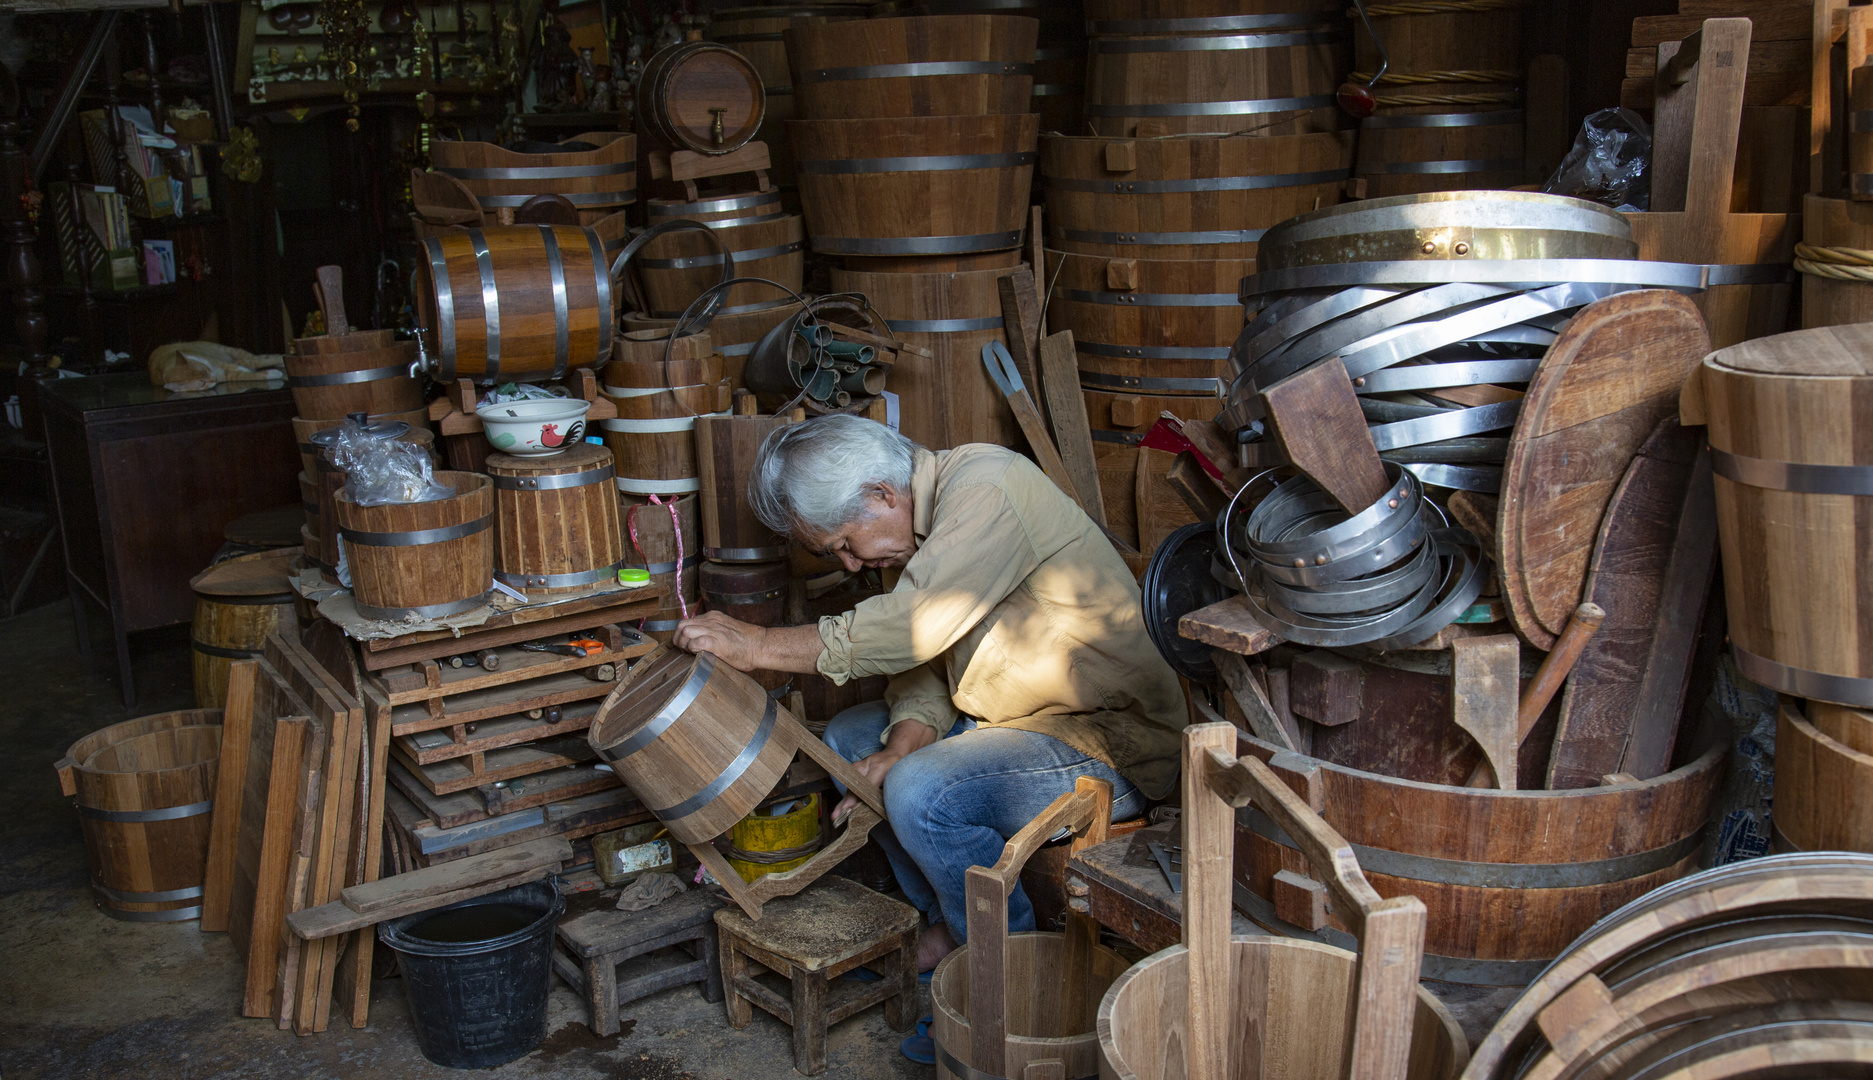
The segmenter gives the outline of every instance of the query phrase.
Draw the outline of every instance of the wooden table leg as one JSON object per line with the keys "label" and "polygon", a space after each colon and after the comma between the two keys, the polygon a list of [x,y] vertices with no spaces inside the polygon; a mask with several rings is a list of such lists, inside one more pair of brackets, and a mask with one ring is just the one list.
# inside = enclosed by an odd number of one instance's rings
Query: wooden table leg
{"label": "wooden table leg", "polygon": [[795,1070],[806,1075],[817,1075],[826,1069],[825,1051],[826,1047],[828,980],[824,971],[807,972],[796,969],[791,976]]}
{"label": "wooden table leg", "polygon": [[698,939],[698,958],[704,962],[708,974],[702,985],[702,991],[705,1001],[715,1003],[723,1001],[724,995],[722,968],[719,956],[718,933],[712,924],[702,927]]}
{"label": "wooden table leg", "polygon": [[899,987],[898,992],[885,1001],[885,1016],[887,1023],[893,1030],[907,1031],[915,1025],[918,1000],[917,965],[917,938],[914,933],[907,936],[896,953],[895,968],[892,977]]}
{"label": "wooden table leg", "polygon": [[90,656],[91,646],[82,590],[75,577],[67,572],[67,586],[72,608],[77,644],[77,650],[80,656],[86,657]]}
{"label": "wooden table leg", "polygon": [[737,990],[737,978],[747,974],[747,960],[735,946],[735,937],[727,932],[719,932],[719,950],[723,995],[728,1022],[732,1028],[746,1028],[752,1021],[752,1004]]}
{"label": "wooden table leg", "polygon": [[615,958],[609,955],[600,955],[585,959],[584,966],[587,996],[591,1011],[591,1027],[595,1034],[602,1037],[616,1034],[620,1029]]}

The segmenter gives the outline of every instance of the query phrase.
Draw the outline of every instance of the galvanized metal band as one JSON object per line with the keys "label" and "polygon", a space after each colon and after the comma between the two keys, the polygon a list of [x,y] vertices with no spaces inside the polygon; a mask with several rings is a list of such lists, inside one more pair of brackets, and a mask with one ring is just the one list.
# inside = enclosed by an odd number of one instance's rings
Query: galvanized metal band
{"label": "galvanized metal band", "polygon": [[1524,123],[1524,113],[1521,109],[1490,112],[1446,113],[1423,115],[1384,115],[1368,117],[1362,121],[1362,129],[1435,128],[1490,126]]}
{"label": "galvanized metal band", "polygon": [[1002,250],[1019,247],[1021,238],[1020,229],[1008,232],[972,235],[899,238],[851,238],[812,236],[814,250],[828,254],[877,255],[921,255],[954,254]]}
{"label": "galvanized metal band", "polygon": [[[601,358],[610,356],[612,349],[613,323],[614,313],[607,256],[610,246],[602,244],[596,231],[588,227],[584,229],[592,261],[597,293],[599,320],[599,339],[596,357]],[[623,238],[619,239],[619,246],[623,245]]]}
{"label": "galvanized metal band", "polygon": [[249,659],[263,655],[263,650],[255,649],[234,649],[202,642],[191,637],[191,646],[194,651],[210,656],[234,660]]}
{"label": "galvanized metal band", "polygon": [[1141,445],[1144,437],[1143,433],[1134,433],[1117,431],[1106,429],[1091,429],[1090,434],[1093,441],[1113,443],[1131,446]]}
{"label": "galvanized metal band", "polygon": [[1044,182],[1049,189],[1056,190],[1128,195],[1255,190],[1283,187],[1342,182],[1352,174],[1350,168],[1310,172],[1247,176],[1232,176],[1174,180],[1140,181],[1047,177]]}
{"label": "galvanized metal band", "polygon": [[[641,268],[675,270],[722,265],[725,260],[723,254],[667,259],[638,258],[636,262]],[[796,241],[789,243],[766,248],[732,251],[730,254],[738,268],[748,263],[801,251],[804,247],[804,242]],[[769,302],[759,306],[775,306]],[[716,314],[728,313],[726,308]],[[715,223],[706,223],[713,227]]]}
{"label": "galvanized metal band", "polygon": [[1214,360],[1228,360],[1232,352],[1228,346],[1204,347],[1112,345],[1096,342],[1075,340],[1075,351],[1091,355],[1106,356],[1123,359]]}
{"label": "galvanized metal band", "polygon": [[1159,294],[1095,291],[1071,289],[1057,289],[1054,294],[1062,300],[1120,306],[1159,307],[1238,307],[1237,297],[1232,294]]}
{"label": "galvanized metal band", "polygon": [[558,574],[516,574],[495,570],[492,577],[503,584],[517,588],[557,588],[581,586],[614,579],[617,571],[628,565],[626,560],[621,559],[610,565],[586,571]]}
{"label": "galvanized metal band", "polygon": [[771,602],[784,598],[786,590],[783,586],[757,592],[747,593],[718,593],[703,589],[703,596],[712,606],[737,606]]}
{"label": "galvanized metal band", "polygon": [[[512,180],[565,179],[630,174],[636,170],[636,162],[631,160],[606,164],[582,165],[511,167],[436,167],[436,171],[464,180]],[[537,194],[524,197],[535,198]]]}
{"label": "galvanized metal band", "polygon": [[[1701,831],[1659,848],[1611,858],[1564,863],[1516,863],[1455,860],[1401,852],[1351,843],[1363,871],[1392,877],[1466,887],[1509,889],[1587,888],[1637,878],[1670,868],[1697,851],[1701,843]],[[1278,824],[1253,806],[1237,809],[1237,822],[1266,839],[1288,847],[1299,848]]]}
{"label": "galvanized metal band", "polygon": [[883,157],[871,158],[802,160],[795,163],[796,173],[811,175],[847,175],[905,172],[950,171],[981,169],[1013,168],[1033,165],[1038,159],[1038,151],[991,154]]}
{"label": "galvanized metal band", "polygon": [[1460,282],[1533,286],[1567,282],[1617,284],[1694,291],[1707,287],[1708,269],[1706,265],[1619,259],[1557,259],[1489,260],[1441,259],[1326,264],[1290,267],[1250,275],[1242,279],[1239,296],[1248,297],[1305,289],[1374,285],[1419,285]]}
{"label": "galvanized metal band", "polygon": [[1046,230],[1049,237],[1077,242],[1109,244],[1167,244],[1171,245],[1202,244],[1252,243],[1259,241],[1267,229],[1231,230],[1184,232],[1133,232],[1119,233],[1069,229],[1053,225]]}
{"label": "galvanized metal band", "polygon": [[[1420,978],[1468,984],[1496,986],[1526,986],[1549,966],[1550,960],[1491,960],[1446,956],[1425,952],[1422,959]],[[1287,937],[1318,942],[1354,952],[1359,950],[1360,943],[1355,937],[1329,925],[1314,932],[1280,919],[1273,904],[1238,883],[1233,883],[1233,905],[1257,923]]]}
{"label": "galvanized metal band", "polygon": [[1242,30],[1258,30],[1279,27],[1304,27],[1328,24],[1334,21],[1330,12],[1286,12],[1282,13],[1197,18],[1130,20],[1090,20],[1085,24],[1088,37],[1138,34],[1223,32]]}
{"label": "galvanized metal band", "polygon": [[669,392],[714,389],[716,384],[690,384],[672,387],[618,387],[607,384],[601,386],[601,392],[610,397],[625,399],[647,397]]}
{"label": "galvanized metal band", "polygon": [[700,222],[716,230],[723,230],[745,225],[765,223],[784,219],[793,216],[785,211],[781,210],[773,213],[754,215],[745,217],[725,219],[710,219]]}
{"label": "galvanized metal band", "polygon": [[749,341],[736,344],[719,346],[716,350],[719,354],[725,357],[750,355],[757,341]]}
{"label": "galvanized metal band", "polygon": [[884,78],[986,75],[1032,76],[1035,66],[1029,62],[1009,63],[990,61],[938,61],[812,69],[794,74],[795,84]]}
{"label": "galvanized metal band", "polygon": [[569,308],[565,272],[554,226],[543,224],[539,226],[546,254],[555,320],[555,362],[552,379],[562,378],[568,365],[570,336]]}
{"label": "galvanized metal band", "polygon": [[1521,159],[1463,159],[1414,162],[1367,162],[1356,165],[1354,172],[1361,175],[1377,174],[1382,175],[1441,175],[1506,171],[1517,171],[1524,167]]}
{"label": "galvanized metal band", "polygon": [[1090,53],[1097,55],[1214,51],[1240,51],[1324,44],[1342,44],[1350,41],[1350,34],[1342,30],[1297,30],[1283,32],[1224,36],[1150,38],[1096,38],[1089,43]]}
{"label": "galvanized metal band", "polygon": [[[1465,465],[1431,462],[1402,462],[1404,468],[1426,484],[1454,490],[1464,490],[1482,493],[1495,493],[1501,490],[1502,471],[1501,467]],[[1386,460],[1398,460],[1388,456]]]}
{"label": "galvanized metal band", "polygon": [[1087,116],[1102,118],[1252,115],[1330,107],[1335,105],[1336,99],[1332,94],[1297,97],[1159,104],[1088,104],[1083,107]]}
{"label": "galvanized metal band", "polygon": [[636,495],[678,495],[698,492],[700,488],[700,478],[664,479],[620,477],[613,482],[619,491]]}
{"label": "galvanized metal band", "polygon": [[1753,653],[1732,641],[1732,649],[1739,669],[1752,680],[1760,684],[1791,695],[1848,705],[1858,708],[1873,708],[1873,679],[1817,672],[1787,665]]}
{"label": "galvanized metal band", "polygon": [[95,891],[111,900],[122,903],[164,903],[197,898],[204,896],[204,886],[195,886],[169,890],[147,892],[116,890],[105,886],[93,879],[90,884]]}
{"label": "galvanized metal band", "polygon": [[1005,325],[1003,317],[999,315],[987,318],[967,318],[920,320],[885,320],[887,328],[897,333],[956,333],[1003,329]]}
{"label": "galvanized metal band", "polygon": [[[606,419],[598,421],[602,430],[623,433],[669,433],[693,430],[697,415],[673,418],[633,420]],[[696,414],[702,416],[728,416],[728,411]]]}
{"label": "galvanized metal band", "polygon": [[778,713],[778,704],[770,697],[765,712],[751,740],[717,777],[699,791],[675,805],[651,811],[659,818],[666,821],[681,819],[709,804],[740,779],[757,758],[768,742],[774,729]]}
{"label": "galvanized metal band", "polygon": [[688,678],[678,692],[670,698],[654,717],[621,742],[600,750],[600,754],[609,762],[620,762],[647,746],[671,726],[696,700],[713,673],[715,658],[711,653],[700,653]]}
{"label": "galvanized metal band", "polygon": [[1454,409],[1428,416],[1394,422],[1370,425],[1368,429],[1376,448],[1382,452],[1407,446],[1438,442],[1513,426],[1523,403],[1517,399],[1467,408]]}
{"label": "galvanized metal band", "polygon": [[[620,566],[645,570],[651,577],[674,573],[679,569],[679,564],[674,560],[638,566],[627,558]],[[698,552],[685,557],[681,562],[680,568],[686,570],[696,567],[703,561],[703,556]]]}
{"label": "galvanized metal band", "polygon": [[182,819],[208,813],[213,809],[214,799],[184,805],[146,810],[129,810],[117,811],[93,807],[80,803],[74,804],[81,817],[114,823],[146,823]]}
{"label": "galvanized metal band", "polygon": [[453,378],[456,365],[456,337],[452,289],[446,259],[443,253],[439,237],[430,237],[423,240],[429,262],[436,299],[440,362],[439,377],[445,381]]}
{"label": "galvanized metal band", "polygon": [[638,629],[647,632],[673,632],[680,624],[681,620],[661,620],[643,619],[638,624]]}
{"label": "galvanized metal band", "polygon": [[339,532],[347,541],[373,547],[407,547],[446,542],[476,535],[493,527],[493,515],[489,514],[457,525],[427,529],[391,532],[376,532],[339,527]]}
{"label": "galvanized metal band", "polygon": [[[715,316],[743,314],[777,309],[795,304],[793,300],[784,300],[777,302],[764,302],[755,304],[730,306],[717,309]],[[753,343],[747,343],[747,346],[723,347],[715,350],[725,356],[742,355],[749,351]],[[645,314],[658,318],[676,319],[681,317],[682,312],[653,310]],[[741,351],[730,351],[731,347]],[[739,253],[729,252],[739,257]]]}
{"label": "galvanized metal band", "polygon": [[500,348],[499,297],[491,262],[491,253],[482,229],[471,229],[468,233],[479,272],[486,332],[486,369],[482,376],[489,382],[497,381],[500,367]]}
{"label": "galvanized metal band", "polygon": [[[1008,1080],[1003,1077],[976,1069],[960,1061],[941,1044],[933,1039],[933,1046],[945,1069],[960,1080]],[[1097,1080],[1096,1073],[1083,1077],[1076,1077],[1071,1080]]]}
{"label": "galvanized metal band", "polygon": [[615,476],[614,464],[608,462],[597,467],[574,473],[516,476],[493,474],[488,475],[493,487],[499,490],[526,491],[559,490],[582,487],[603,482]]}
{"label": "galvanized metal band", "polygon": [[1064,96],[1081,92],[1078,87],[1061,84],[1047,84],[1037,83],[1032,86],[1030,97],[1041,97]]}
{"label": "galvanized metal band", "polygon": [[[635,201],[635,190],[628,190],[588,193],[555,193],[557,197],[565,199],[575,206],[595,207],[617,205],[627,205]],[[477,195],[477,201],[483,209],[517,208],[540,196],[536,195]]]}
{"label": "galvanized metal band", "polygon": [[1730,285],[1758,285],[1791,284],[1795,279],[1795,272],[1791,263],[1764,263],[1760,264],[1711,264],[1707,266],[1707,284],[1711,287]]}
{"label": "galvanized metal band", "polygon": [[134,922],[176,922],[192,920],[200,917],[202,910],[200,905],[161,911],[128,911],[100,903],[100,909],[111,918],[121,921]]}
{"label": "galvanized metal band", "polygon": [[289,387],[300,388],[357,384],[411,376],[410,364],[397,364],[383,367],[320,375],[288,376],[286,382]]}
{"label": "galvanized metal band", "polygon": [[1378,394],[1499,383],[1524,383],[1530,380],[1540,363],[1539,359],[1508,359],[1452,362],[1390,367],[1369,374],[1354,382],[1358,394]]}
{"label": "galvanized metal band", "polygon": [[1082,368],[1078,370],[1081,385],[1105,388],[1138,389],[1152,389],[1220,397],[1227,393],[1227,381],[1220,378],[1185,378],[1118,375],[1088,371]]}
{"label": "galvanized metal band", "polygon": [[[649,203],[646,207],[647,217],[681,217],[696,213],[712,213],[744,209],[771,204],[780,206],[780,194],[777,188],[763,192],[747,195],[678,203]],[[717,222],[705,222],[713,227]]]}
{"label": "galvanized metal band", "polygon": [[1739,455],[1713,447],[1711,451],[1713,472],[1727,480],[1750,487],[1821,495],[1873,496],[1873,465],[1835,465],[1786,462]]}
{"label": "galvanized metal band", "polygon": [[712,561],[738,563],[745,562],[762,562],[771,561],[787,557],[789,549],[785,544],[776,546],[748,548],[728,548],[704,547],[701,552],[704,558]]}
{"label": "galvanized metal band", "polygon": [[489,594],[485,591],[474,596],[455,601],[432,605],[399,608],[370,606],[354,600],[354,604],[358,612],[368,618],[385,621],[403,621],[413,617],[424,619],[444,618],[474,610],[487,604]]}

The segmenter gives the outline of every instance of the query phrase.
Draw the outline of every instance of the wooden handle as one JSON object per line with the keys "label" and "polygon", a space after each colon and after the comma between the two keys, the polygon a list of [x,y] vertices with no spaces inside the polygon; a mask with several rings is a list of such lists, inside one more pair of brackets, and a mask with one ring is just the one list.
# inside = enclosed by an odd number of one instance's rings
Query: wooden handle
{"label": "wooden handle", "polygon": [[1083,508],[1085,503],[1077,491],[1057,450],[1047,432],[1045,424],[1027,391],[1023,389],[1006,397],[1009,406],[1029,443],[1037,462],[1046,474],[1066,494]]}
{"label": "wooden handle", "polygon": [[73,796],[77,794],[75,778],[75,770],[79,763],[69,757],[63,757],[53,764],[60,783],[62,794],[66,796]]}
{"label": "wooden handle", "polygon": [[1586,602],[1578,606],[1547,656],[1539,667],[1533,680],[1523,692],[1518,711],[1518,742],[1527,737],[1542,713],[1566,680],[1589,640],[1606,618],[1606,612],[1597,604]]}
{"label": "wooden handle", "polygon": [[1350,514],[1359,513],[1386,496],[1390,480],[1372,438],[1352,383],[1340,358],[1331,357],[1277,382],[1263,393],[1276,444],[1289,460]]}
{"label": "wooden handle", "polygon": [[1483,766],[1494,775],[1496,788],[1514,791],[1517,782],[1518,710],[1520,639],[1511,633],[1477,638],[1459,639],[1451,642],[1453,722],[1472,736],[1483,751]]}
{"label": "wooden handle", "polygon": [[343,269],[334,265],[320,266],[316,272],[319,289],[320,306],[325,318],[327,335],[339,335],[351,332],[346,317],[343,300]]}

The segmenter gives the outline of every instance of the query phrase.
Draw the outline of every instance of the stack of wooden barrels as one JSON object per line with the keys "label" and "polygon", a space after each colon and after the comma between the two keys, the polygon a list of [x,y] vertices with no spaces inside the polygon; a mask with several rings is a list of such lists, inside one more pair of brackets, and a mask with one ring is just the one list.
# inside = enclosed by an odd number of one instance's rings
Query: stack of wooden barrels
{"label": "stack of wooden barrels", "polygon": [[[749,505],[747,491],[762,441],[773,431],[791,422],[787,416],[728,415],[697,419],[694,431],[694,448],[702,482],[700,591],[706,606],[744,622],[763,627],[784,625],[790,578],[788,541],[762,524]],[[783,693],[793,688],[790,674],[757,670],[751,673],[769,693]],[[737,400],[752,405],[752,396],[743,394]]]}
{"label": "stack of wooden barrels", "polygon": [[756,137],[768,146],[771,162],[769,175],[786,194],[797,199],[791,151],[785,123],[795,116],[793,79],[783,42],[783,32],[790,28],[866,18],[870,7],[864,3],[813,3],[725,8],[711,12],[707,39],[732,48],[745,57],[760,77],[766,99],[765,115]]}

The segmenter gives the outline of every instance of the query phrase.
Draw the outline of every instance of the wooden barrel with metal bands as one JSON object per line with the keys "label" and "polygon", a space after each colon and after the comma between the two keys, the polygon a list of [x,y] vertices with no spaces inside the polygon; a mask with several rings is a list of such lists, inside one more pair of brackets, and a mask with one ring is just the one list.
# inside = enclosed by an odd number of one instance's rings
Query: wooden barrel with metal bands
{"label": "wooden barrel with metal bands", "polygon": [[497,211],[516,209],[539,195],[559,195],[580,211],[582,223],[589,224],[636,200],[636,136],[611,132],[585,132],[567,140],[597,144],[596,150],[541,154],[516,153],[493,144],[469,141],[437,140],[430,147],[433,169],[461,180],[481,205],[485,224],[494,224]]}
{"label": "wooden barrel with metal bands", "polygon": [[[785,34],[798,117],[812,120],[1027,113],[1030,107],[1038,23],[1006,15],[955,14],[820,23],[789,29]],[[855,57],[871,62],[853,64]]]}
{"label": "wooden barrel with metal bands", "polygon": [[336,527],[345,542],[345,554],[353,585],[354,602],[360,614],[373,619],[441,618],[469,611],[485,603],[493,574],[494,499],[490,477],[475,473],[440,471],[433,474],[435,482],[455,489],[451,497],[420,502],[362,506],[340,490],[334,499]]}
{"label": "wooden barrel with metal bands", "polygon": [[487,385],[503,379],[542,381],[561,379],[570,367],[587,367],[610,355],[613,335],[613,301],[608,263],[600,236],[589,227],[533,225],[478,229],[426,238],[423,242],[426,257],[418,263],[417,316],[435,356],[435,375],[442,382],[468,375]]}
{"label": "wooden barrel with metal bands", "polygon": [[1448,112],[1419,115],[1379,115],[1363,119],[1354,174],[1366,181],[1368,195],[1374,198],[1430,192],[1509,187],[1524,182],[1526,167],[1523,160],[1524,112],[1515,109],[1484,112]]}
{"label": "wooden barrel with metal bands", "polygon": [[712,42],[688,41],[670,45],[654,54],[646,64],[637,90],[636,111],[645,132],[672,150],[684,150],[707,155],[722,155],[741,148],[753,139],[766,113],[762,75],[749,60],[736,51]]}
{"label": "wooden barrel with metal bands", "polygon": [[546,594],[576,590],[615,579],[616,572],[625,565],[625,545],[613,483],[615,472],[610,449],[582,443],[560,454],[544,457],[520,457],[503,454],[490,455],[485,465],[494,489],[496,546],[494,580],[518,590]]}

